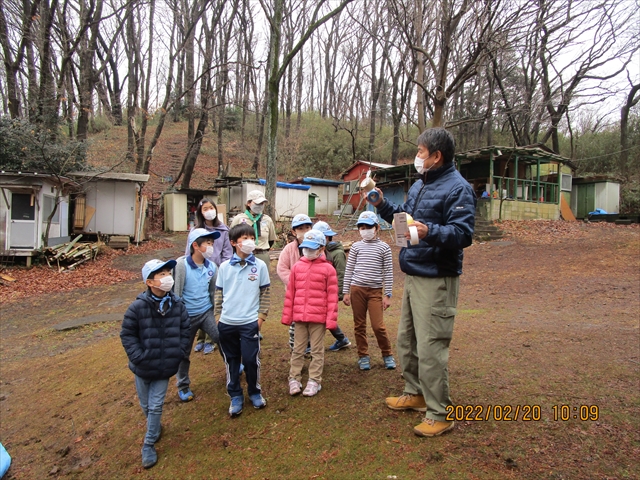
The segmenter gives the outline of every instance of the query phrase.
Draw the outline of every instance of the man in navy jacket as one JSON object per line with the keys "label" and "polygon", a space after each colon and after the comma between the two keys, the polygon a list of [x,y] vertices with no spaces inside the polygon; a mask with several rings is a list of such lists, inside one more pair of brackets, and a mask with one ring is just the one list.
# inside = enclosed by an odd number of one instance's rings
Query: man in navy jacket
{"label": "man in navy jacket", "polygon": [[386,398],[387,407],[396,410],[415,410],[427,413],[424,421],[413,429],[418,436],[437,436],[453,428],[455,422],[447,420],[447,408],[452,405],[449,393],[448,370],[449,345],[452,337],[463,258],[463,249],[472,244],[476,201],[472,188],[456,169],[453,163],[455,144],[452,134],[441,128],[430,128],[418,137],[418,153],[415,159],[415,166],[421,178],[410,188],[406,203],[397,206],[384,198],[378,189],[379,199],[373,203],[382,218],[391,223],[394,213],[406,212],[414,218],[420,243],[402,249],[399,257],[401,270],[406,273],[401,316],[398,331],[397,349],[405,383],[403,396]]}

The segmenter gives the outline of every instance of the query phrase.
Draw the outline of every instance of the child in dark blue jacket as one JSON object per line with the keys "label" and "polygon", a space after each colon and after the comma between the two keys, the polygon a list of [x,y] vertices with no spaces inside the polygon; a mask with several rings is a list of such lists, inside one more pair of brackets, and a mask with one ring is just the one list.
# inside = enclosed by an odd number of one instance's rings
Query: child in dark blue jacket
{"label": "child in dark blue jacket", "polygon": [[147,420],[147,429],[142,450],[142,466],[148,469],[157,463],[157,455],[154,445],[161,435],[161,415],[170,377],[175,375],[182,360],[190,351],[190,326],[189,315],[182,301],[171,292],[174,283],[171,273],[177,262],[172,261],[151,260],[142,267],[142,277],[148,288],[136,298],[125,313],[120,334],[121,340],[129,360],[129,367],[134,374],[136,388],[140,404]]}

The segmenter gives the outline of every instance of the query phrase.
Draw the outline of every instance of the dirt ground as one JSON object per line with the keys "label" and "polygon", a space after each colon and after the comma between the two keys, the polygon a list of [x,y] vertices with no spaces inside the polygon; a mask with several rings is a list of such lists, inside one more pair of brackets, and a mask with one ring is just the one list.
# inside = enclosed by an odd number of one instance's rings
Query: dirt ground
{"label": "dirt ground", "polygon": [[[524,222],[505,226],[510,234],[505,241],[475,244],[467,249],[450,360],[451,393],[462,417],[452,433],[428,440],[414,437],[410,428],[420,422],[420,414],[391,411],[384,407],[383,397],[403,391],[399,372],[384,371],[375,339],[371,337],[372,370],[364,374],[356,369],[356,349],[326,354],[323,390],[315,399],[290,398],[287,393],[288,353],[286,328],[279,324],[284,290],[272,264],[273,309],[264,329],[262,385],[269,404],[264,411],[247,411],[238,419],[228,420],[224,368],[219,355],[192,354],[192,383],[196,401],[180,404],[171,381],[163,415],[164,435],[158,446],[160,464],[147,472],[139,466],[144,423],[118,334],[121,315],[142,287],[136,277],[113,284],[8,299],[7,290],[0,290],[0,440],[14,459],[6,479],[24,479],[65,477],[90,478],[484,478],[611,479],[640,478],[640,327],[640,229],[636,227],[554,222]],[[113,257],[111,268],[136,273],[149,257],[180,255],[185,239],[174,236],[175,249]],[[384,320],[395,344],[404,276],[396,267],[393,303]],[[341,305],[339,322],[351,340],[353,331],[349,309]],[[63,323],[87,318],[95,323],[68,330],[58,330]]]}

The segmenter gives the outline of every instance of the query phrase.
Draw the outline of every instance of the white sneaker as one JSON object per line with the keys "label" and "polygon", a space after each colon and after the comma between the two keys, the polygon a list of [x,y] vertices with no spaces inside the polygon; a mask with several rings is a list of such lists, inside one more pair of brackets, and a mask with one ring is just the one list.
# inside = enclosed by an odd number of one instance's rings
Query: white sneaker
{"label": "white sneaker", "polygon": [[289,382],[289,392],[292,396],[300,394],[302,390],[302,384],[298,381],[294,379],[290,379]]}
{"label": "white sneaker", "polygon": [[303,396],[312,397],[310,396],[315,396],[321,389],[321,385],[317,383],[317,382],[313,380],[309,380],[303,393]]}

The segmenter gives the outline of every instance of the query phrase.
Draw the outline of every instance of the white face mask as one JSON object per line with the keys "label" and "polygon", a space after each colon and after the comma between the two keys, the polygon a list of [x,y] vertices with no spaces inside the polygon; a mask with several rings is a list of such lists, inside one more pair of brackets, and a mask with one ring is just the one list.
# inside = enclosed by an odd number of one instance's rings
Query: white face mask
{"label": "white face mask", "polygon": [[414,166],[417,172],[421,175],[423,174],[424,170],[424,159],[420,158],[421,157],[416,156],[414,160]]}
{"label": "white face mask", "polygon": [[359,232],[363,240],[372,240],[375,238],[376,234],[375,228],[370,228],[372,229],[367,229],[359,230]]}
{"label": "white face mask", "polygon": [[310,260],[313,260],[319,257],[321,252],[320,253],[320,249],[314,249],[304,248],[302,249],[303,253],[304,257],[305,257]]}
{"label": "white face mask", "polygon": [[262,214],[264,211],[265,206],[263,202],[263,204],[256,204],[252,202],[251,205],[250,209],[252,213],[257,214],[255,215]]}
{"label": "white face mask", "polygon": [[154,288],[157,288],[165,292],[168,292],[173,288],[174,284],[174,280],[172,276],[166,276],[159,279],[160,283],[160,285]]}
{"label": "white face mask", "polygon": [[202,252],[203,257],[210,260],[211,259],[213,258],[214,252],[214,247],[212,246],[207,246],[205,252]]}
{"label": "white face mask", "polygon": [[299,243],[301,243],[303,242],[305,233],[299,232],[300,233],[296,233],[296,237]]}
{"label": "white face mask", "polygon": [[240,249],[243,253],[248,254],[252,254],[256,247],[255,241],[250,239],[244,239],[240,245]]}
{"label": "white face mask", "polygon": [[217,214],[215,210],[208,210],[202,213],[205,219],[211,221],[215,219],[217,215]]}

